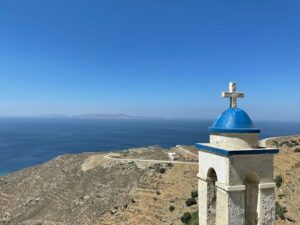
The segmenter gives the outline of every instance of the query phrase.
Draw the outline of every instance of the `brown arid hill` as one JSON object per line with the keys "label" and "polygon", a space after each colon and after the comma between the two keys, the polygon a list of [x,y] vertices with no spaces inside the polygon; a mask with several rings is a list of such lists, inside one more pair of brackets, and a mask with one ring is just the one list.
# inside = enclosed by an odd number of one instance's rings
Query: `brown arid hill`
{"label": "brown arid hill", "polygon": [[277,147],[281,150],[275,157],[274,165],[275,167],[275,173],[274,178],[279,187],[276,190],[277,212],[287,212],[282,214],[282,219],[279,214],[275,224],[278,225],[295,224],[300,225],[300,135],[297,136],[292,136],[272,138],[266,140],[266,145],[272,147]]}
{"label": "brown arid hill", "polygon": [[[197,156],[189,152],[189,148],[179,146],[171,149],[163,149],[159,147],[139,148],[117,153],[87,153],[66,155],[60,156],[44,164],[22,170],[0,178],[0,224],[23,225],[82,225],[129,224],[133,225],[162,224],[181,224],[180,218],[184,212],[189,211],[193,212],[197,210],[197,204],[187,208],[185,202],[190,196],[192,191],[197,190]],[[173,162],[168,159],[168,152],[177,152],[178,159]]]}
{"label": "brown arid hill", "polygon": [[[43,164],[16,172],[4,177],[0,177],[0,224],[21,225],[131,225],[181,225],[180,217],[186,212],[197,212],[197,205],[187,206],[185,201],[190,198],[192,192],[197,190],[197,180],[196,175],[198,171],[197,158],[197,151],[192,147],[182,146],[166,149],[156,146],[144,148],[137,148],[126,151],[110,153],[87,153],[63,155]],[[300,154],[297,149],[300,144],[300,136],[269,139],[263,142],[267,145],[280,148],[280,153],[275,156],[275,176],[278,186],[281,182],[281,187],[276,188],[276,200],[278,204],[277,208],[281,213],[276,221],[275,225],[292,224],[300,224]],[[171,162],[167,154],[171,152],[176,152],[178,158]]]}

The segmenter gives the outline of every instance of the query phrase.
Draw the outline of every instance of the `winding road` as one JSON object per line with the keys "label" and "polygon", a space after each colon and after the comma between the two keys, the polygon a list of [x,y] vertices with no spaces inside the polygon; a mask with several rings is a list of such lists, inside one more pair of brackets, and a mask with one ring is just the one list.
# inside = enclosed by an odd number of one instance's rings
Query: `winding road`
{"label": "winding road", "polygon": [[[198,165],[198,162],[192,162],[180,161],[162,160],[147,160],[143,159],[127,158],[115,158],[112,156],[120,156],[114,153],[111,153],[106,155],[105,154],[104,158],[112,160],[121,161],[126,161],[126,162],[130,161],[139,162],[156,163],[165,163],[182,164],[191,164]],[[195,154],[190,152],[182,148],[179,149],[182,150],[189,154],[199,157]]]}

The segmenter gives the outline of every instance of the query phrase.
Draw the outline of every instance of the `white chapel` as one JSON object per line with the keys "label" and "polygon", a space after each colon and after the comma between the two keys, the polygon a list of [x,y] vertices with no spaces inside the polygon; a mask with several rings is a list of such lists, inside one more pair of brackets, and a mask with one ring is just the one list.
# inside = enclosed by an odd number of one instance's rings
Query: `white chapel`
{"label": "white chapel", "polygon": [[199,183],[199,225],[270,225],[274,224],[275,218],[275,201],[273,175],[273,162],[274,154],[278,153],[278,149],[260,147],[258,143],[260,130],[255,128],[248,114],[243,110],[237,107],[237,98],[244,98],[244,94],[236,92],[236,84],[232,82],[229,85],[229,92],[223,92],[222,96],[230,99],[230,106],[218,117],[213,126],[209,128],[210,136],[210,143],[197,143],[196,146],[199,152],[199,171],[198,175]]}

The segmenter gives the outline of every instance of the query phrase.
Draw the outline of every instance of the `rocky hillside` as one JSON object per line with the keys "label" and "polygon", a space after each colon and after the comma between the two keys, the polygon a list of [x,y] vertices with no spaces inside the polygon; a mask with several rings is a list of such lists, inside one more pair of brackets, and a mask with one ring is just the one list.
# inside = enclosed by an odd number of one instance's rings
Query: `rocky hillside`
{"label": "rocky hillside", "polygon": [[285,137],[281,137],[269,139],[266,142],[267,145],[271,147],[277,147],[280,149],[280,153],[275,156],[275,175],[274,179],[277,184],[278,188],[276,188],[276,202],[277,218],[276,225],[295,224],[300,224],[300,150],[300,136],[289,136]]}
{"label": "rocky hillside", "polygon": [[[0,177],[0,218],[1,224],[51,225],[112,224],[181,224],[179,217],[186,211],[197,211],[197,206],[186,207],[185,202],[197,186],[196,174],[197,170],[197,157],[181,147],[170,149],[162,149],[158,147],[152,148],[134,149],[124,152],[111,154],[87,153],[61,156],[41,165],[16,172],[6,177]],[[168,151],[177,152],[178,159],[174,162],[168,162]]]}
{"label": "rocky hillside", "polygon": [[[61,156],[41,165],[19,171],[4,177],[0,177],[0,223],[14,225],[134,225],[151,225],[170,224],[177,225],[182,224],[181,217],[186,212],[192,213],[197,211],[197,180],[196,175],[198,170],[197,161],[197,152],[191,147],[178,146],[170,149],[164,149],[158,147],[139,148],[117,153],[86,153]],[[266,145],[280,148],[280,153],[275,156],[275,174],[274,178],[278,187],[276,191],[276,206],[277,216],[276,225],[293,224],[300,224],[300,155],[299,151],[300,145],[300,136],[269,139],[264,142]],[[168,152],[176,152],[177,159],[171,162],[168,156]]]}

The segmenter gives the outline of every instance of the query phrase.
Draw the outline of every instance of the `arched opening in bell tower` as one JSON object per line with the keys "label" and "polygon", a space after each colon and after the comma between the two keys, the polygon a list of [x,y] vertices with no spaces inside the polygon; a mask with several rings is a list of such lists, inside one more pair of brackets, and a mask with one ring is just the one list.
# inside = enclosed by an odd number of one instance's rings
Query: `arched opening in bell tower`
{"label": "arched opening in bell tower", "polygon": [[258,223],[258,211],[257,213],[258,205],[258,193],[259,177],[255,174],[250,174],[248,175],[247,175],[244,181],[244,185],[246,186],[245,195],[245,225],[257,225]]}
{"label": "arched opening in bell tower", "polygon": [[214,169],[212,168],[211,167],[208,171],[207,176],[207,225],[215,225],[216,221],[216,208],[217,196],[216,187],[217,175]]}

